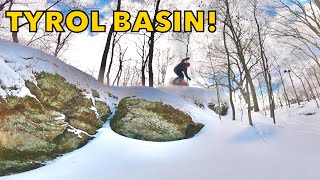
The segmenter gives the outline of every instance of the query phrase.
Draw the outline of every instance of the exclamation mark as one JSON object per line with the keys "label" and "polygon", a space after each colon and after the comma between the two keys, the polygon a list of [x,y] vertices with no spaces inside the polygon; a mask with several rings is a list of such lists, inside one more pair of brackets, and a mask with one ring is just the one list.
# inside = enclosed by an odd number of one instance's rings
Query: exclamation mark
{"label": "exclamation mark", "polygon": [[216,31],[216,25],[215,27],[216,21],[216,12],[214,11],[209,11],[208,14],[208,21],[209,25],[208,29],[210,33],[212,33]]}

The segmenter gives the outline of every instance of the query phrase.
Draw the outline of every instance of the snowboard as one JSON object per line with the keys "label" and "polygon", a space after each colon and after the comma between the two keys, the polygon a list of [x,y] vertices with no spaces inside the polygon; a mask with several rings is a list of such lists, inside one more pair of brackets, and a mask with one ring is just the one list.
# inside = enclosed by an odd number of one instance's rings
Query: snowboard
{"label": "snowboard", "polygon": [[178,80],[178,78],[176,78],[171,81],[170,82],[172,85],[177,86],[189,86],[188,82]]}

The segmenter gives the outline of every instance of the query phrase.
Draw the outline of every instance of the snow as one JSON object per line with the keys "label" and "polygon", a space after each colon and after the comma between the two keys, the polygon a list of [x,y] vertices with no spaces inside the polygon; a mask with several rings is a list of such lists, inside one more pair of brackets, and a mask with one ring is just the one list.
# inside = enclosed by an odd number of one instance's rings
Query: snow
{"label": "snow", "polygon": [[24,86],[24,82],[22,79],[14,70],[7,66],[5,61],[0,55],[0,70],[1,68],[0,74],[1,80],[0,78],[1,86],[10,87],[11,87],[11,89],[6,91],[1,87],[0,94],[3,97],[5,97],[5,93],[6,94],[14,96],[23,97],[27,95],[31,95],[30,91]]}
{"label": "snow", "polygon": [[80,135],[82,134],[86,134],[88,136],[92,136],[86,132],[76,128],[70,125],[68,125],[68,127],[67,131],[70,132],[71,132],[77,135],[78,138],[84,138]]}
{"label": "snow", "polygon": [[[51,56],[45,54],[41,52],[0,40],[0,65],[1,73],[7,72],[18,80],[6,79],[5,75],[1,74],[0,81],[10,87],[18,84],[20,89],[24,87],[24,81],[16,77],[22,77],[26,80],[34,80],[33,73],[43,71],[60,74],[73,83],[87,91],[87,97],[91,97],[91,88],[97,89],[100,94],[100,98],[109,104],[114,114],[116,104],[122,98],[129,97],[164,102],[191,115],[194,121],[204,123],[205,127],[193,138],[185,140],[170,142],[149,142],[130,139],[113,132],[107,122],[98,132],[93,140],[83,147],[60,157],[41,168],[23,173],[9,176],[1,177],[0,180],[73,179],[84,180],[91,179],[96,180],[101,179],[124,180],[143,180],[184,179],[188,180],[203,179],[220,179],[254,180],[287,179],[293,180],[310,179],[320,179],[320,172],[317,165],[320,160],[319,154],[320,150],[320,111],[313,102],[282,109],[276,110],[277,122],[276,126],[272,123],[272,119],[266,117],[261,113],[253,113],[254,127],[249,126],[245,116],[241,122],[239,113],[236,121],[232,121],[229,114],[220,120],[217,114],[207,108],[202,109],[195,104],[194,100],[207,104],[212,100],[216,100],[216,92],[197,88],[189,88],[165,87],[157,89],[145,87],[108,87],[101,85],[93,78]],[[81,138],[81,133],[86,133],[69,126],[71,132],[77,133]],[[0,89],[0,96],[6,96],[8,92],[4,89]],[[109,97],[108,93],[118,97],[118,99]],[[28,93],[17,93],[17,95],[28,95]],[[57,117],[62,118],[62,113]],[[226,100],[226,96],[221,99]],[[305,115],[310,113],[315,115]]]}
{"label": "snow", "polygon": [[218,122],[217,116],[211,113],[212,118],[201,132],[192,139],[165,143],[147,142],[125,138],[113,132],[107,124],[101,129],[94,140],[84,147],[55,160],[46,166],[26,173],[0,178],[6,180],[24,179],[28,180],[39,179],[131,179],[210,179],[283,179],[319,179],[320,175],[317,166],[319,159],[319,134],[320,125],[319,121],[320,111],[316,110],[317,114],[311,117],[296,114],[297,109],[303,112],[309,112],[308,107],[314,107],[315,103],[309,103],[303,108],[284,109],[277,111],[277,115],[288,113],[288,117],[278,119],[278,125],[272,125],[271,120],[264,117],[259,113],[254,114],[255,128],[248,126],[246,122],[231,122],[227,116]]}
{"label": "snow", "polygon": [[[109,97],[107,93],[108,89],[107,87],[103,87],[92,77],[73,67],[66,64],[58,59],[43,52],[23,46],[14,44],[8,41],[0,40],[0,83],[6,87],[10,89],[10,91],[6,91],[7,95],[14,95],[23,97],[24,96],[31,95],[30,91],[26,91],[25,80],[27,80],[35,83],[34,73],[39,73],[43,71],[54,74],[58,74],[64,77],[69,82],[75,84],[78,88],[87,90],[84,94],[86,96],[90,96],[91,92],[91,89],[97,89],[101,95],[100,99],[107,102],[109,101]],[[11,87],[17,88],[19,90],[14,94],[8,94],[9,93],[16,92],[11,90]],[[4,93],[2,91],[5,89],[0,89],[0,94],[5,97]]]}
{"label": "snow", "polygon": [[63,120],[67,117],[63,114],[59,113],[57,115],[59,116],[54,119],[58,121],[60,120]]}

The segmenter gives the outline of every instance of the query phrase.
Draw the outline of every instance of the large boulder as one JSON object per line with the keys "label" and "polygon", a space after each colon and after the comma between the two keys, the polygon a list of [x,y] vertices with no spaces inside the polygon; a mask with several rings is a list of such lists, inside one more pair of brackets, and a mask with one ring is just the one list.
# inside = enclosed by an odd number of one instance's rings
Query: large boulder
{"label": "large boulder", "polygon": [[[4,98],[0,98],[0,175],[6,175],[26,171],[43,166],[45,161],[51,160],[60,155],[74,150],[86,144],[104,123],[106,119],[110,114],[110,109],[106,103],[95,97],[89,98],[84,95],[84,90],[79,89],[74,85],[67,82],[65,78],[56,74],[42,73],[35,74],[36,80],[35,84],[26,80],[25,85],[34,96],[17,97],[8,95]],[[8,92],[13,87],[6,87],[0,82],[1,88]]]}
{"label": "large boulder", "polygon": [[119,134],[127,137],[141,140],[162,142],[163,141],[171,141],[184,139],[192,137],[200,131],[204,126],[203,124],[193,122],[191,117],[185,113],[161,102],[150,102],[145,100],[139,99],[134,99],[126,98],[121,100],[117,108],[116,115],[112,118],[110,123],[112,128],[115,132]]}

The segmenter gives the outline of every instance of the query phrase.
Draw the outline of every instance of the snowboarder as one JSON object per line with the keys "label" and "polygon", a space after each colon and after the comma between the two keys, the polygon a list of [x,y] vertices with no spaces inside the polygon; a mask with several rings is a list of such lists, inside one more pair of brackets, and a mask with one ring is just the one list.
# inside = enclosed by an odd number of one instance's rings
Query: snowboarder
{"label": "snowboarder", "polygon": [[187,69],[190,65],[191,64],[185,61],[187,61],[191,58],[188,57],[184,59],[183,59],[180,64],[177,65],[174,69],[175,74],[178,76],[178,77],[174,79],[172,83],[175,85],[189,86],[187,85],[189,84],[185,82],[184,79],[184,74],[188,80],[191,81],[191,78],[188,76]]}

